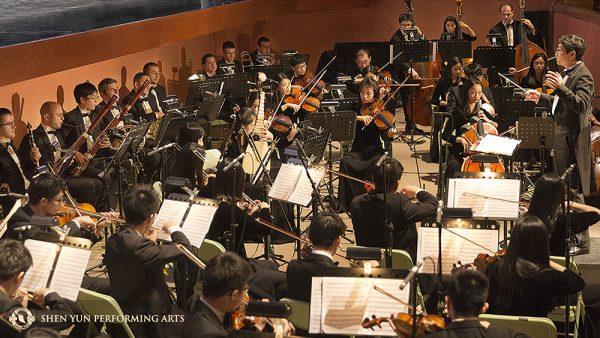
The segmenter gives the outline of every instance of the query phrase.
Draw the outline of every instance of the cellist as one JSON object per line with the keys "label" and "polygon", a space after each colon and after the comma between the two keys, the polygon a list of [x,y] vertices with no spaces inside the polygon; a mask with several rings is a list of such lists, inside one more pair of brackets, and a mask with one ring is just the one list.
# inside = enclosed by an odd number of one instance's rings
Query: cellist
{"label": "cellist", "polygon": [[[386,130],[380,130],[374,122],[372,116],[362,114],[361,109],[378,101],[379,97],[379,87],[377,82],[368,78],[360,83],[360,100],[355,109],[357,113],[355,136],[350,152],[341,158],[340,165],[340,172],[344,173],[362,180],[367,180],[371,179],[373,167],[384,152],[384,148],[383,144],[385,139],[393,139],[397,132],[395,128],[390,128]],[[363,184],[341,177],[338,185],[339,200],[343,207],[349,210],[353,198],[367,192]]]}

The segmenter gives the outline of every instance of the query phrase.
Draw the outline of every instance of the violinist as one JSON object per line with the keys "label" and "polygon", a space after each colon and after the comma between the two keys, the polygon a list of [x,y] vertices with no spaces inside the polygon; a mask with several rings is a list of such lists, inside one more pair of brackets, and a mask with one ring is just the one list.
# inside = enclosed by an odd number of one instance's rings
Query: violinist
{"label": "violinist", "polygon": [[[382,163],[381,167],[373,168],[373,181],[375,185],[375,189],[363,195],[354,198],[351,205],[351,213],[353,226],[355,233],[357,245],[371,247],[388,247],[387,239],[388,233],[383,217],[384,213],[383,198],[384,189],[387,185],[386,198],[386,208],[387,220],[393,224],[393,248],[407,251],[415,261],[417,253],[417,239],[416,222],[435,216],[438,201],[436,197],[421,188],[409,185],[402,187],[398,193],[401,178],[404,168],[395,158]],[[419,203],[412,203],[412,199],[416,199]],[[386,179],[384,183],[384,170]]]}
{"label": "violinist", "polygon": [[529,68],[527,72],[527,75],[523,76],[520,82],[520,86],[524,88],[536,89],[545,87],[545,81],[544,77],[548,71],[548,63],[547,56],[542,53],[536,53],[532,58]]}
{"label": "violinist", "polygon": [[498,124],[494,121],[495,111],[491,105],[482,105],[483,100],[482,85],[478,79],[475,78],[471,79],[467,79],[458,87],[460,100],[456,102],[449,111],[453,118],[445,121],[442,134],[442,139],[451,144],[449,150],[447,168],[447,177],[452,178],[460,171],[463,155],[470,148],[471,144],[463,135],[465,132],[474,128],[472,118],[474,117],[497,128]]}
{"label": "violinist", "polygon": [[[202,277],[202,296],[194,300],[190,311],[185,318],[183,333],[183,337],[189,338],[194,337],[227,337],[234,328],[232,321],[236,316],[244,316],[243,309],[249,301],[252,288],[252,280],[254,273],[252,266],[242,258],[234,253],[227,252],[216,255],[208,261]],[[265,331],[268,322],[267,318],[255,317],[252,322],[254,326],[248,329]],[[292,334],[294,330],[293,326],[286,320],[284,320],[286,334]]]}
{"label": "violinist", "polygon": [[303,93],[297,88],[293,87],[290,79],[285,74],[279,74],[278,77],[279,78],[277,90],[275,97],[274,103],[277,104],[282,101],[278,108],[274,113],[277,115],[282,114],[290,118],[294,124],[299,124],[305,120],[307,112],[300,106]]}
{"label": "violinist", "polygon": [[243,68],[241,62],[237,60],[235,60],[236,56],[236,47],[233,41],[224,41],[222,47],[223,59],[217,63],[218,69],[219,74],[237,74],[243,72]]}
{"label": "violinist", "polygon": [[[415,23],[413,15],[408,13],[404,13],[399,16],[398,21],[400,26],[398,30],[394,34],[391,39],[391,43],[395,43],[407,41],[418,41],[425,40],[425,36],[420,29]],[[416,32],[411,31],[415,28]]]}
{"label": "violinist", "polygon": [[292,80],[292,85],[299,85],[299,82],[302,82],[307,72],[307,66],[306,57],[300,54],[296,54],[291,57],[290,63],[291,69],[293,73]]}
{"label": "violinist", "polygon": [[432,97],[431,104],[439,106],[439,111],[447,111],[447,103],[446,98],[450,88],[458,86],[462,80],[463,68],[460,59],[455,57],[445,62],[441,72],[441,76],[437,83]]}
{"label": "violinist", "polygon": [[[444,33],[448,33],[452,34],[452,39],[471,41],[475,41],[477,38],[475,33],[464,21],[460,21],[453,16],[449,16],[445,18],[443,25],[443,29],[442,38],[444,38]],[[460,27],[461,35],[462,36],[458,36],[459,29]]]}
{"label": "violinist", "polygon": [[447,291],[446,302],[449,316],[452,321],[444,330],[428,335],[428,337],[445,337],[449,338],[460,337],[471,337],[508,338],[517,337],[524,338],[529,336],[516,333],[509,329],[496,327],[489,322],[480,320],[479,316],[487,311],[489,305],[486,301],[488,296],[489,288],[489,282],[486,276],[482,273],[476,270],[465,270],[457,272],[453,275],[447,285]]}
{"label": "violinist", "polygon": [[[340,164],[340,172],[365,180],[370,180],[373,167],[380,157],[384,152],[383,143],[385,139],[393,139],[397,132],[393,127],[386,130],[381,130],[375,125],[373,116],[361,114],[362,109],[368,110],[371,105],[380,104],[379,97],[379,87],[377,83],[369,79],[365,79],[360,85],[360,99],[359,103],[356,107],[357,117],[356,122],[355,137],[349,153],[342,157]],[[355,182],[345,178],[340,178],[338,191],[341,204],[346,210],[350,210],[350,204],[353,198],[366,192],[363,184]]]}
{"label": "violinist", "polygon": [[[63,121],[63,108],[56,102],[49,101],[42,104],[40,111],[41,123],[36,129],[32,130],[32,135],[26,134],[23,138],[18,152],[19,158],[23,158],[22,167],[26,177],[31,181],[37,170],[36,165],[27,154],[31,154],[32,149],[29,137],[33,136],[33,140],[34,146],[38,149],[40,156],[37,162],[43,165],[53,165],[57,159],[61,158],[61,150],[67,148],[61,134],[56,132],[61,128]],[[66,179],[65,183],[69,190],[77,201],[98,206],[98,202],[103,190],[103,186],[102,182],[95,178],[80,176],[71,176]]]}
{"label": "violinist", "polygon": [[517,221],[511,232],[511,238],[506,253],[499,260],[488,265],[486,273],[490,280],[490,289],[488,301],[490,305],[489,313],[522,316],[546,317],[557,304],[555,300],[559,301],[582,290],[585,285],[583,278],[570,270],[550,260],[548,241],[549,234],[545,225],[540,219],[534,216],[526,216]]}

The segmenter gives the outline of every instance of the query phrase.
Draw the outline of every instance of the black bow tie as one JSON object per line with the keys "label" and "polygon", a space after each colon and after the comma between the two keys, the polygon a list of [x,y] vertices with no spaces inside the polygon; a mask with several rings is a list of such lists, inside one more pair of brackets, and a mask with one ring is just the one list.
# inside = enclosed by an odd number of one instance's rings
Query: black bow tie
{"label": "black bow tie", "polygon": [[46,132],[49,134],[56,134],[56,131],[54,130],[50,130]]}
{"label": "black bow tie", "polygon": [[565,76],[568,76],[574,69],[574,67],[569,69],[564,69],[562,73],[564,77]]}
{"label": "black bow tie", "polygon": [[86,117],[90,116],[90,113],[83,113],[82,111],[82,117]]}

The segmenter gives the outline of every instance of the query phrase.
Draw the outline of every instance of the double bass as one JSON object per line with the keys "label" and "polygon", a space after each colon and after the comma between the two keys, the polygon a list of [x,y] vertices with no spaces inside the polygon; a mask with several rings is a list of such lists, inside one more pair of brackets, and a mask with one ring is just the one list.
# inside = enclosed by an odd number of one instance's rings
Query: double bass
{"label": "double bass", "polygon": [[[532,42],[527,39],[527,31],[524,25],[525,24],[521,24],[520,37],[520,43],[516,46],[515,51],[515,68],[520,69],[529,66],[530,62],[530,58],[537,53],[542,53],[546,55],[545,51],[540,47],[536,44]],[[520,14],[520,19],[525,19],[525,0],[519,0]],[[519,83],[522,77],[522,73],[518,72],[515,75],[515,82]]]}

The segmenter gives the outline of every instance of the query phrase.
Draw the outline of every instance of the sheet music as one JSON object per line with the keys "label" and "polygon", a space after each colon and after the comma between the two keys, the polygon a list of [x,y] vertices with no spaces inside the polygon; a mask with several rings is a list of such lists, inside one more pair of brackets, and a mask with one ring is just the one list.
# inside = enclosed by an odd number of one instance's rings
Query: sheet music
{"label": "sheet music", "polygon": [[61,250],[49,288],[55,291],[61,296],[71,300],[76,301],[84,274],[88,263],[91,252],[90,250],[66,246],[63,246]]}
{"label": "sheet music", "polygon": [[[402,302],[408,303],[409,287],[400,292],[399,287],[401,280],[387,279],[336,277],[326,277],[321,279],[313,278],[313,283],[311,297],[310,333],[346,334],[359,335],[388,336],[396,336],[389,325],[384,324],[381,328],[365,329],[361,325],[364,318],[373,316],[386,317],[395,312],[406,311],[406,307]],[[323,295],[318,296],[320,290]],[[345,290],[341,294],[340,290]]]}
{"label": "sheet music", "polygon": [[300,177],[300,167],[286,163],[281,166],[281,167],[272,187],[269,192],[269,197],[275,199],[284,201],[288,201],[288,199],[291,195]]}
{"label": "sheet music", "polygon": [[310,304],[309,332],[311,334],[317,334],[322,333],[321,326],[321,318],[322,296],[322,289],[323,277],[312,277],[311,295]]}
{"label": "sheet music", "polygon": [[[459,261],[463,264],[472,263],[479,253],[485,253],[492,254],[481,247],[445,230],[442,230],[442,272],[445,274],[450,274],[453,264]],[[417,260],[421,260],[425,257],[431,257],[436,264],[434,269],[433,263],[429,259],[425,260],[422,271],[424,273],[430,273],[437,272],[438,252],[438,233],[439,229],[434,227],[420,227],[418,231],[418,237]],[[449,228],[449,230],[469,239],[490,250],[496,250],[498,246],[499,236],[499,230],[477,229]]]}
{"label": "sheet music", "polygon": [[[173,200],[165,199],[160,209],[158,214],[155,219],[153,225],[156,227],[162,228],[164,224],[168,224],[169,227],[174,226],[179,226],[184,216],[188,206],[188,202],[178,201]],[[163,240],[170,240],[170,235],[162,230],[158,232],[157,238]]]}
{"label": "sheet music", "polygon": [[[305,169],[301,166],[297,166],[300,170],[299,177],[297,184],[293,187],[294,189],[288,200],[290,203],[297,204],[303,206],[308,206],[312,199],[312,195],[313,189]],[[317,187],[324,176],[325,172],[321,170],[314,168],[309,168],[310,176],[315,183]]]}
{"label": "sheet music", "polygon": [[22,199],[18,198],[12,207],[9,212],[5,217],[0,224],[0,238],[3,236],[7,229],[7,224],[8,222],[14,214],[22,205]]}
{"label": "sheet music", "polygon": [[42,288],[46,288],[49,277],[53,267],[58,248],[57,244],[48,242],[28,239],[24,244],[28,249],[31,254],[33,261],[33,265],[27,272],[24,277],[21,287],[28,290],[33,291]]}
{"label": "sheet music", "polygon": [[475,151],[484,153],[500,155],[508,156],[512,156],[516,148],[521,142],[521,140],[513,139],[506,137],[499,136],[495,135],[487,134],[479,143],[475,149]]}
{"label": "sheet music", "polygon": [[474,218],[487,218],[515,220],[519,218],[520,181],[515,179],[449,179],[447,207],[454,208],[472,208]]}
{"label": "sheet music", "polygon": [[182,227],[183,232],[190,241],[191,245],[199,248],[202,244],[209,229],[215,213],[218,208],[219,207],[215,205],[193,204],[189,213]]}

